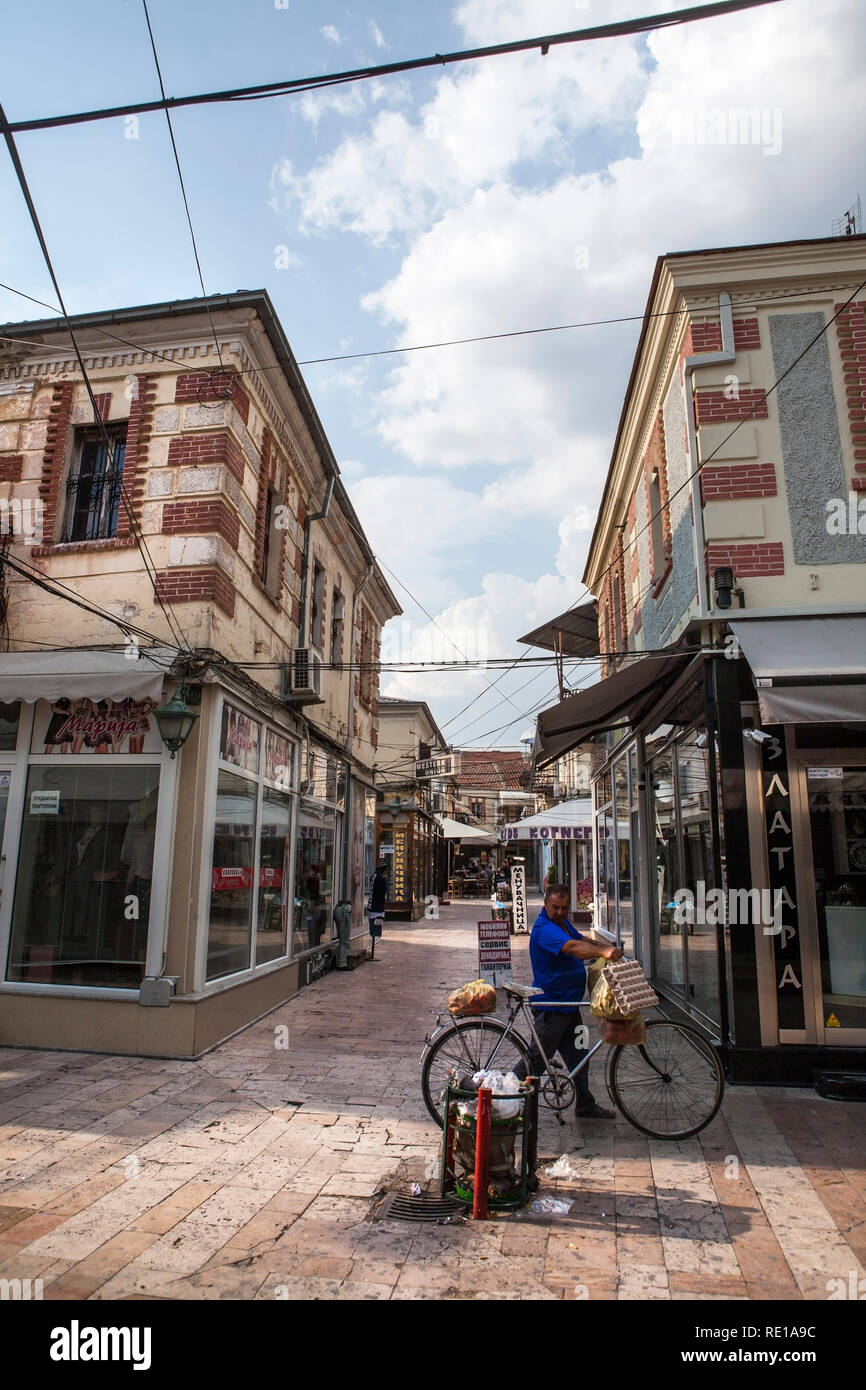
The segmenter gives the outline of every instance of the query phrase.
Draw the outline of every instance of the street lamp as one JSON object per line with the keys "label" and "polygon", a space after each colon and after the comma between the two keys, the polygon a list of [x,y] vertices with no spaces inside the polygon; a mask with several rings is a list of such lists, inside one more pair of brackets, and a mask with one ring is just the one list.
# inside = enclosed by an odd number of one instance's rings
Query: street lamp
{"label": "street lamp", "polygon": [[170,751],[172,760],[185,742],[199,716],[196,712],[190,709],[186,703],[188,689],[186,685],[181,685],[167,704],[156,709],[154,715],[163,742]]}

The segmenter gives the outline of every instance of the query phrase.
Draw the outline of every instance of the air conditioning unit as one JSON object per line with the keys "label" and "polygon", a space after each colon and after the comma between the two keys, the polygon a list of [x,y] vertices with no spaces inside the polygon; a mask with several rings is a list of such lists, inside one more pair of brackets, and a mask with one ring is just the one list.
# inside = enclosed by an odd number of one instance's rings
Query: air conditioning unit
{"label": "air conditioning unit", "polygon": [[292,662],[282,667],[282,698],[287,702],[298,704],[323,703],[321,659],[309,648],[296,648],[292,656]]}

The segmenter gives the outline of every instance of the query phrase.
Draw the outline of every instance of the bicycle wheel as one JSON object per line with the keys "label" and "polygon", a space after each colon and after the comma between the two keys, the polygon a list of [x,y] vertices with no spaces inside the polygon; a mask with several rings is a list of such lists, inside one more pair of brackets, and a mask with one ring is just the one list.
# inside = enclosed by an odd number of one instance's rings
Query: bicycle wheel
{"label": "bicycle wheel", "polygon": [[491,1067],[503,1073],[512,1072],[521,1061],[529,1065],[529,1050],[523,1039],[511,1031],[505,1039],[506,1026],[501,1020],[485,1017],[459,1020],[434,1040],[423,1061],[421,1077],[422,1092],[428,1112],[441,1128],[443,1121],[443,1098],[449,1070],[476,1072]]}
{"label": "bicycle wheel", "polygon": [[647,1021],[645,1044],[614,1047],[611,1057],[608,1082],[613,1100],[626,1119],[637,1129],[651,1137],[663,1139],[683,1139],[696,1133],[710,1123],[720,1107],[724,1088],[724,1074],[717,1053],[694,1028],[665,1019]]}

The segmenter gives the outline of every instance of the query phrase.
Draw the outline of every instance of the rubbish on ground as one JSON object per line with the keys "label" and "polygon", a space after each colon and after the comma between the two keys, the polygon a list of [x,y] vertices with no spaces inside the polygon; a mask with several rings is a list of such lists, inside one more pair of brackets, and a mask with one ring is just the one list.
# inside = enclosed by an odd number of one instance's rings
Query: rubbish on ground
{"label": "rubbish on ground", "polygon": [[543,1170],[543,1176],[552,1179],[558,1179],[577,1180],[581,1174],[572,1165],[568,1154],[562,1154],[551,1167]]}
{"label": "rubbish on ground", "polygon": [[412,1184],[411,1192],[413,1196],[421,1196],[422,1190],[420,1183],[416,1182]]}
{"label": "rubbish on ground", "polygon": [[566,1216],[570,1211],[574,1201],[568,1199],[557,1199],[549,1196],[545,1196],[534,1200],[530,1205],[529,1210],[534,1214],[557,1216]]}

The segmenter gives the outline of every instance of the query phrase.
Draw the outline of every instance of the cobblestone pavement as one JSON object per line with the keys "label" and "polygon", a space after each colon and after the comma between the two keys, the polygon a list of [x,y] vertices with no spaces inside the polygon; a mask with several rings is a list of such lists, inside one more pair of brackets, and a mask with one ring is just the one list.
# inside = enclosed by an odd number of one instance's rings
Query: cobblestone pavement
{"label": "cobblestone pavement", "polygon": [[[574,1202],[567,1217],[514,1216],[444,1227],[371,1219],[383,1191],[428,1182],[435,1170],[439,1133],[426,1116],[419,1090],[419,1056],[432,1011],[449,989],[478,974],[473,936],[478,903],[442,908],[441,921],[388,925],[374,961],[351,973],[332,973],[196,1063],[0,1048],[0,1278],[42,1279],[45,1299],[729,1299],[826,1299],[828,1280],[866,1276],[866,1114],[861,1106],[823,1101],[812,1091],[744,1087],[729,1089],[721,1115],[702,1135],[681,1144],[650,1142],[622,1120],[573,1122],[561,1129],[544,1113],[539,1153],[569,1156],[570,1179],[542,1179],[541,1192],[566,1196]],[[528,979],[527,938],[514,939],[517,978]],[[594,1068],[592,1083],[598,1099],[606,1099],[603,1078]]]}

